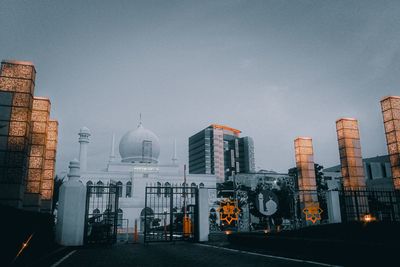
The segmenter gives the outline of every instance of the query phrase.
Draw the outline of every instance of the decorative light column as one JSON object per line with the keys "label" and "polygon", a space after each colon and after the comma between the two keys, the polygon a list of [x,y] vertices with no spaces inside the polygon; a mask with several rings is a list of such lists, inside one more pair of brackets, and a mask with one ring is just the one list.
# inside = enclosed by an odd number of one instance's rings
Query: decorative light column
{"label": "decorative light column", "polygon": [[58,120],[49,120],[47,130],[47,137],[45,157],[44,169],[41,186],[41,212],[51,212],[52,208],[53,188],[54,184],[55,172],[55,167],[57,147],[58,131]]}
{"label": "decorative light column", "polygon": [[41,192],[41,185],[44,168],[47,137],[47,129],[50,111],[50,101],[48,98],[34,97],[31,119],[31,129],[30,148],[28,172],[27,183],[26,183],[24,199],[24,209],[38,211],[40,210]]}
{"label": "decorative light column", "polygon": [[341,172],[343,177],[343,181],[345,189],[355,190],[360,189],[364,189],[366,185],[363,164],[362,159],[358,121],[353,118],[341,118],[336,121],[336,125],[338,142],[341,166]]}
{"label": "decorative light column", "polygon": [[312,138],[308,137],[299,137],[294,140],[295,149],[296,165],[298,173],[299,195],[300,201],[300,205],[301,209],[305,215],[305,219],[314,223],[321,219],[320,214],[322,212],[319,206],[317,191],[315,172],[313,149]]}
{"label": "decorative light column", "polygon": [[394,187],[395,189],[400,190],[400,96],[389,96],[381,99],[381,105],[383,117],[385,131],[387,143],[388,152],[390,159],[391,169]]}
{"label": "decorative light column", "polygon": [[344,190],[343,193],[345,197],[348,208],[347,213],[347,220],[355,220],[357,221],[362,220],[363,216],[369,214],[369,205],[367,196],[365,191],[366,185],[361,150],[358,122],[355,118],[341,118],[336,121],[336,125],[338,142],[341,165],[341,174],[342,172]]}
{"label": "decorative light column", "polygon": [[22,208],[27,173],[29,149],[30,130],[32,106],[36,72],[35,68],[32,62],[7,60],[1,62],[0,81],[0,203],[18,208]]}

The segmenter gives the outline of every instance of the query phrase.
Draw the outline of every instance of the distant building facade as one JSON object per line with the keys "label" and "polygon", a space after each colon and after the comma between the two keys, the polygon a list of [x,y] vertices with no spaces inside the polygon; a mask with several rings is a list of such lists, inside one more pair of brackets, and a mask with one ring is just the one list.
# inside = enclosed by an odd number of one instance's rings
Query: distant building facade
{"label": "distant building facade", "polygon": [[[374,189],[393,189],[393,185],[391,169],[390,160],[388,154],[383,156],[379,156],[368,158],[363,159],[363,166],[365,175],[366,183],[367,188]],[[340,164],[332,167],[323,169],[324,179],[328,182],[328,186],[332,184],[333,187],[338,186],[340,187],[342,182],[341,168]]]}
{"label": "distant building facade", "polygon": [[51,104],[48,98],[34,97],[36,71],[34,66],[31,62],[7,60],[1,62],[0,83],[0,204],[21,208],[34,211],[50,212],[52,208],[53,184],[54,179],[57,141],[58,122],[49,118]]}
{"label": "distant building facade", "polygon": [[[182,186],[204,188],[216,188],[216,179],[215,175],[209,174],[191,174],[186,176],[186,185],[184,182],[184,175],[182,166],[177,163],[176,152],[174,151],[171,163],[159,164],[158,158],[160,151],[160,145],[158,137],[150,130],[143,127],[141,122],[136,129],[128,131],[121,139],[119,143],[119,149],[120,159],[115,154],[115,150],[114,137],[113,135],[110,157],[106,168],[102,170],[92,170],[87,168],[90,131],[85,127],[81,128],[79,132],[79,142],[80,146],[79,161],[81,166],[79,179],[83,184],[93,186],[103,187],[111,184],[115,184],[119,187],[118,220],[123,220],[129,222],[123,227],[127,227],[127,231],[133,232],[135,220],[139,223],[138,230],[143,232],[145,223],[145,212],[149,216],[153,216],[157,211],[146,205],[146,186],[150,186],[157,187],[157,194],[153,195],[150,201],[154,201],[160,204],[169,205],[171,199],[170,190],[162,191],[161,187],[178,187]],[[100,193],[96,193],[89,197],[90,201],[88,208],[88,212],[94,214],[104,214],[106,211],[106,207],[98,207],[93,203],[106,202],[108,196]],[[186,196],[194,202],[195,193],[191,193]]]}
{"label": "distant building facade", "polygon": [[239,137],[241,131],[224,125],[212,124],[189,138],[189,173],[194,174],[215,174],[219,182],[224,182],[231,176],[238,173],[255,173],[254,144],[252,137]]}
{"label": "distant building facade", "polygon": [[293,178],[288,175],[290,174],[284,173],[278,173],[274,171],[261,170],[253,173],[238,173],[229,179],[233,181],[238,185],[243,185],[255,190],[259,184],[264,185],[269,185],[270,188],[274,188],[279,189],[280,182],[285,182],[286,185],[292,188],[296,187],[295,186],[295,182]]}

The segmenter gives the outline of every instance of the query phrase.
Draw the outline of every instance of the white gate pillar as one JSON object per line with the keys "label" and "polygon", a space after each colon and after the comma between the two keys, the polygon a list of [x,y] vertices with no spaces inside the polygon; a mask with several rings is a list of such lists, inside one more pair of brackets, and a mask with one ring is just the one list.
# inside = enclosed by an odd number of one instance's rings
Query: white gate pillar
{"label": "white gate pillar", "polygon": [[329,223],[341,223],[341,212],[340,208],[339,191],[337,190],[330,190],[326,192],[326,195],[327,205],[328,211]]}
{"label": "white gate pillar", "polygon": [[198,226],[199,232],[199,236],[198,241],[200,242],[204,242],[208,241],[209,231],[209,202],[208,189],[206,188],[199,188],[198,193],[198,220],[199,228]]}
{"label": "white gate pillar", "polygon": [[61,185],[60,189],[58,205],[56,232],[56,242],[65,246],[83,246],[85,216],[86,200],[86,187],[83,183],[79,181],[80,175],[80,165],[78,160],[75,159],[70,162],[68,176],[69,180]]}

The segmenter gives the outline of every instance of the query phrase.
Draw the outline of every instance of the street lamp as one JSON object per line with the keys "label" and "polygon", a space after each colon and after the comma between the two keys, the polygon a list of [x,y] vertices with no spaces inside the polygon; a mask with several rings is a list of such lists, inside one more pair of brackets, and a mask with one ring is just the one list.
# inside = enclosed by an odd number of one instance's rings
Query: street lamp
{"label": "street lamp", "polygon": [[167,240],[167,231],[166,226],[167,214],[167,210],[165,207],[163,211],[164,217],[164,232],[165,240]]}

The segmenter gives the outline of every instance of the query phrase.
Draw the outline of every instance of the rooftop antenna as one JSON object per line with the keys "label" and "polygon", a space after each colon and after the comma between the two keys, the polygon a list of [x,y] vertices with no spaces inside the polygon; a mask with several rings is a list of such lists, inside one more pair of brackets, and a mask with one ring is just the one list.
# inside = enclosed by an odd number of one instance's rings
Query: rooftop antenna
{"label": "rooftop antenna", "polygon": [[178,159],[177,160],[176,149],[176,139],[174,139],[173,149],[173,153],[172,162],[174,165],[176,164]]}

